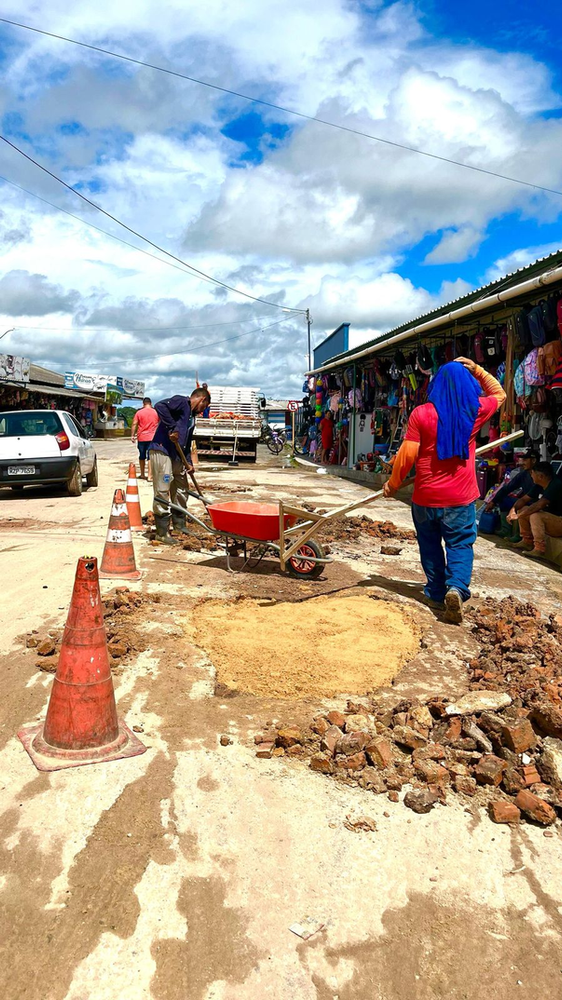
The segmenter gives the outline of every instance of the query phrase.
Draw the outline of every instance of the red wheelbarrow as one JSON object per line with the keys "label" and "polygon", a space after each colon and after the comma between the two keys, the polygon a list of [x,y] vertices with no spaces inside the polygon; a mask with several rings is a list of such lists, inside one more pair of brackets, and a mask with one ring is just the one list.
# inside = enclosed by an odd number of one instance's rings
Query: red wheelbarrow
{"label": "red wheelbarrow", "polygon": [[[221,503],[209,503],[202,494],[182,451],[178,449],[198,492],[187,492],[203,503],[210,517],[212,526],[204,522],[191,512],[168,501],[160,500],[173,511],[199,525],[202,529],[220,539],[219,547],[224,548],[228,569],[233,570],[229,558],[243,550],[244,560],[241,569],[253,569],[269,554],[277,555],[282,570],[297,578],[313,580],[320,576],[324,565],[332,560],[326,557],[322,546],[312,538],[327,521],[373,502],[383,494],[383,489],[367,494],[354,502],[323,514],[317,514],[279,500],[277,504],[267,504],[250,501],[233,501]],[[520,437],[524,431],[517,431],[477,449],[478,454]]]}

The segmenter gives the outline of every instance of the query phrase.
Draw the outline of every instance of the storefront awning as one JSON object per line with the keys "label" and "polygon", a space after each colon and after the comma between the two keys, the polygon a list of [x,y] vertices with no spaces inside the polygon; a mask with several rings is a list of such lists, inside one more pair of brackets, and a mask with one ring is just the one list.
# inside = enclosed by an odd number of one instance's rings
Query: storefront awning
{"label": "storefront awning", "polygon": [[0,389],[4,386],[26,391],[27,392],[45,394],[57,396],[68,397],[75,399],[84,399],[100,403],[104,401],[101,395],[98,396],[90,395],[76,391],[69,390],[59,386],[35,383],[25,383],[7,380],[0,380]]}

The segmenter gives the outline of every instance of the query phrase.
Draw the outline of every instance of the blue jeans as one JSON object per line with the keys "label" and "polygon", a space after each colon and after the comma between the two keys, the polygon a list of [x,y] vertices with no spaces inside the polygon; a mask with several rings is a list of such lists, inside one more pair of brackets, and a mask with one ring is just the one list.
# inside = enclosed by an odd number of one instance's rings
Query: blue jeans
{"label": "blue jeans", "polygon": [[465,602],[470,596],[470,583],[473,565],[473,546],[477,536],[475,512],[475,503],[463,506],[443,508],[424,507],[416,504],[412,504],[412,513],[417,536],[422,566],[427,578],[427,584],[423,592],[430,598],[438,602],[442,602],[448,590],[453,587],[459,591]]}

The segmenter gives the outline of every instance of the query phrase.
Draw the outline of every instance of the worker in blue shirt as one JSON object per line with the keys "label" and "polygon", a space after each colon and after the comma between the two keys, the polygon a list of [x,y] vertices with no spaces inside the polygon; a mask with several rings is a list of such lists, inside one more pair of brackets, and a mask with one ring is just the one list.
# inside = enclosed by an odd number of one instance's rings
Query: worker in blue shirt
{"label": "worker in blue shirt", "polygon": [[[189,397],[176,395],[155,404],[155,408],[160,420],[149,449],[154,491],[153,509],[156,527],[156,540],[164,544],[172,545],[176,542],[170,535],[170,511],[164,500],[187,509],[188,489],[187,474],[176,447],[178,443],[187,457],[188,463],[196,415],[202,413],[210,403],[210,395],[207,389],[197,388]],[[186,517],[173,512],[171,516],[173,528],[180,533],[187,533]]]}
{"label": "worker in blue shirt", "polygon": [[530,493],[534,485],[531,473],[539,461],[540,457],[538,453],[530,449],[520,457],[517,469],[513,471],[510,477],[500,488],[486,505],[485,509],[489,512],[498,506],[501,516],[501,528],[496,533],[501,537],[514,542],[518,541],[520,537],[517,522],[512,523],[508,521],[507,515],[518,499]]}

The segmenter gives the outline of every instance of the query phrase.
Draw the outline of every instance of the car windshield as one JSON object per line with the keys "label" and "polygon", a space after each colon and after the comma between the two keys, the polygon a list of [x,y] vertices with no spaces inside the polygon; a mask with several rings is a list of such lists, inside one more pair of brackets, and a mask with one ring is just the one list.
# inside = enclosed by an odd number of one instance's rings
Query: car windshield
{"label": "car windshield", "polygon": [[0,413],[0,437],[12,437],[35,436],[54,435],[60,432],[61,426],[58,415],[51,411],[35,411],[21,412]]}

